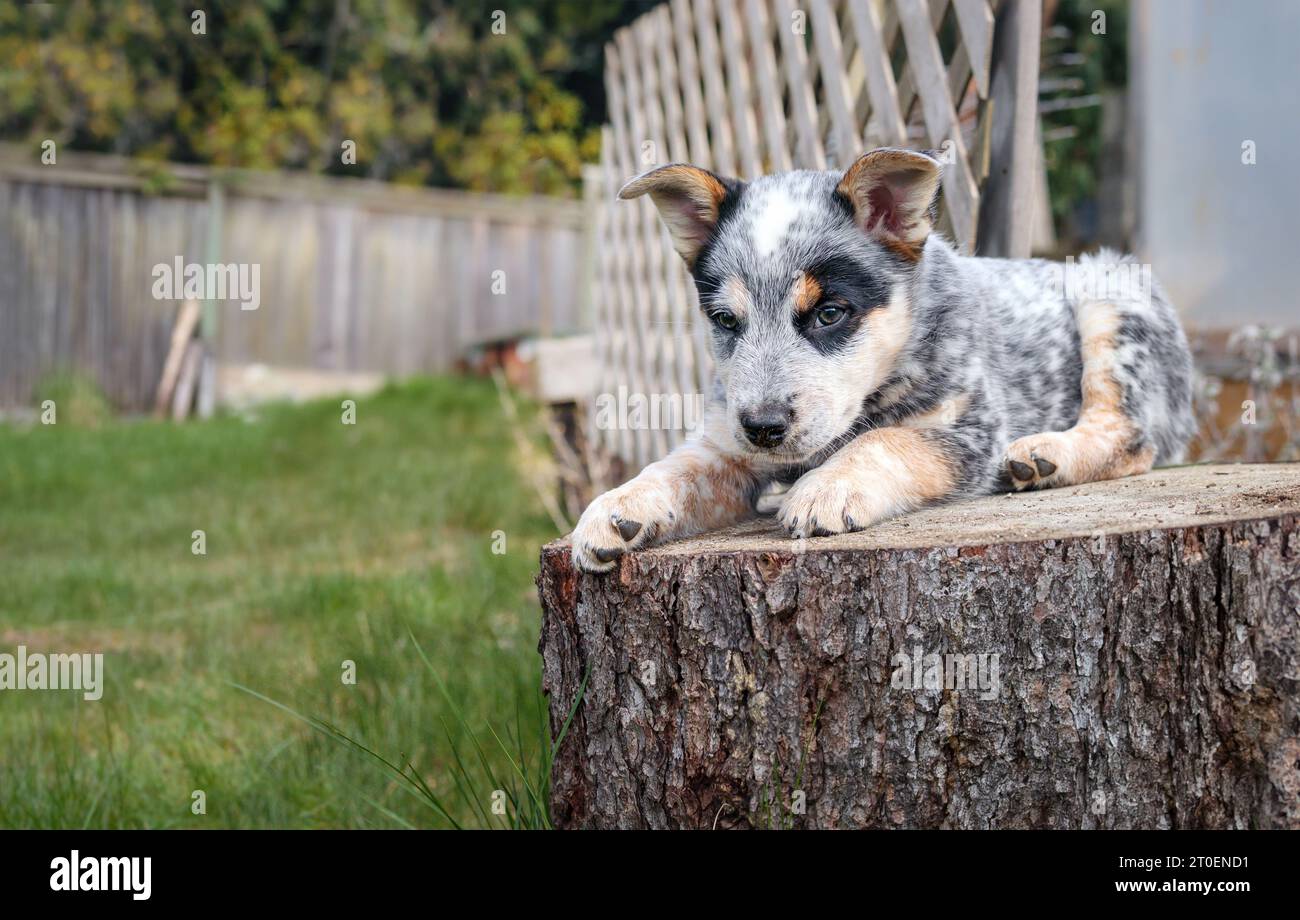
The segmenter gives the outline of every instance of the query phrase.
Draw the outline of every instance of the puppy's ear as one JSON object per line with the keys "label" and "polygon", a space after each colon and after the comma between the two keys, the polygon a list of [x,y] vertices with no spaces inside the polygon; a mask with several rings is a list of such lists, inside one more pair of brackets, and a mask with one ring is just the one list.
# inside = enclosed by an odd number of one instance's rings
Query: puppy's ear
{"label": "puppy's ear", "polygon": [[851,202],[857,224],[865,232],[877,238],[903,256],[914,261],[919,258],[921,246],[932,229],[933,211],[940,180],[940,163],[932,157],[913,151],[894,148],[880,148],[863,155],[847,170],[838,186],[838,191]]}
{"label": "puppy's ear", "polygon": [[716,229],[721,204],[729,193],[739,189],[741,184],[738,180],[722,178],[706,170],[683,164],[673,164],[655,169],[632,179],[618,192],[618,197],[627,200],[649,193],[670,233],[674,246],[689,268],[693,268],[697,257]]}

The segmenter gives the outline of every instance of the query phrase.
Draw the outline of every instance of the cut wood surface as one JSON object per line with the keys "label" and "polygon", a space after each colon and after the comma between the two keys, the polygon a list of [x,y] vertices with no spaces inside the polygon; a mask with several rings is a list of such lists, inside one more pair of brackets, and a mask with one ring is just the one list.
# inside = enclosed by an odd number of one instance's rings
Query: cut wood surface
{"label": "cut wood surface", "polygon": [[919,512],[852,535],[791,542],[767,520],[629,555],[607,576],[576,573],[565,540],[544,547],[538,584],[544,613],[540,641],[553,735],[558,734],[584,680],[587,686],[553,766],[552,807],[557,824],[568,827],[1300,827],[1300,464],[1186,466],[1117,481],[1026,494],[994,496]]}

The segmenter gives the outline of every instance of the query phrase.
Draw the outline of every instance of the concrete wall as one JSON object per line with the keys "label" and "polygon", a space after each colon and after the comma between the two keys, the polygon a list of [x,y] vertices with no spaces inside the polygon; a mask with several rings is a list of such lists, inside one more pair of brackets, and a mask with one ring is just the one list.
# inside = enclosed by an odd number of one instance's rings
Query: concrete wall
{"label": "concrete wall", "polygon": [[[1300,38],[1300,1],[1282,0],[1134,0],[1130,47],[1135,126],[1139,132],[1138,248],[1191,324],[1207,327],[1237,326],[1252,321],[1300,328]],[[1242,144],[1254,141],[1256,164],[1244,165]]]}

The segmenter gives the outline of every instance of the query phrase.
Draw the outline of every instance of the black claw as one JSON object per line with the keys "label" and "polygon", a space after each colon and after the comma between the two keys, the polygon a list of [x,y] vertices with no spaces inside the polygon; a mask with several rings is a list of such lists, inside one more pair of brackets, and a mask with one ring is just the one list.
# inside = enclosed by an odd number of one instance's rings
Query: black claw
{"label": "black claw", "polygon": [[825,529],[817,525],[813,530],[812,535],[814,537],[824,537],[833,535],[831,531]]}
{"label": "black claw", "polygon": [[617,528],[621,537],[626,542],[630,542],[640,531],[642,527],[641,522],[629,520],[624,520],[617,523]]}
{"label": "black claw", "polygon": [[1056,471],[1057,467],[1054,463],[1045,459],[1041,458],[1036,455],[1032,455],[1036,467],[1040,475],[1045,477],[1050,475]]}
{"label": "black claw", "polygon": [[1012,475],[1018,480],[1025,481],[1032,479],[1034,475],[1034,469],[1028,465],[1015,460],[1010,460],[1009,463]]}
{"label": "black claw", "polygon": [[624,554],[623,548],[614,548],[612,549],[597,549],[594,554],[599,562],[608,562],[618,558]]}

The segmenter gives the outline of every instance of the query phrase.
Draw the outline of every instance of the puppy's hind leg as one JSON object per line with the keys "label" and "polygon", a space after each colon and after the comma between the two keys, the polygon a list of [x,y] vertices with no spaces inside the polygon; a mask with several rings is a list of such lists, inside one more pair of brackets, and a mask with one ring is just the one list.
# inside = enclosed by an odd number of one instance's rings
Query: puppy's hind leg
{"label": "puppy's hind leg", "polygon": [[1155,447],[1130,412],[1132,380],[1124,379],[1118,359],[1121,337],[1120,310],[1112,301],[1091,301],[1080,305],[1078,312],[1082,365],[1082,400],[1080,416],[1073,428],[1057,432],[1045,432],[1016,439],[1007,449],[1006,470],[1016,490],[1061,486],[1124,477],[1149,471],[1155,459]]}

